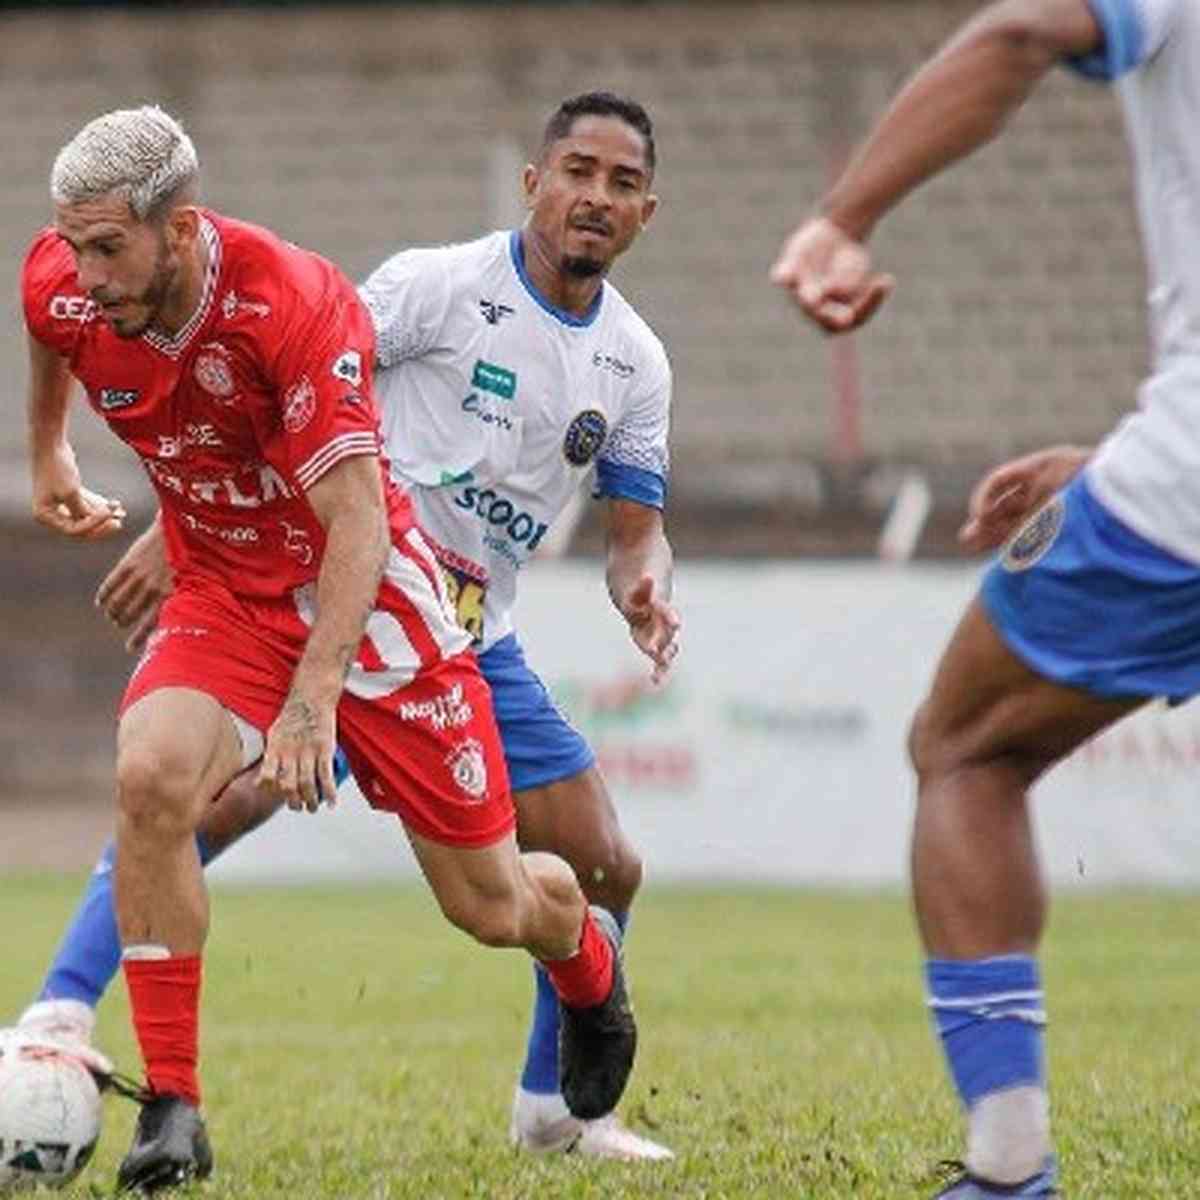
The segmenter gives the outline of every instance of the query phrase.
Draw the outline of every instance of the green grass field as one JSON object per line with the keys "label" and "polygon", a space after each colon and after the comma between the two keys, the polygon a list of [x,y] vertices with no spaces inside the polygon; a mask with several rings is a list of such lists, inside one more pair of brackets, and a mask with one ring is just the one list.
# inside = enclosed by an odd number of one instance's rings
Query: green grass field
{"label": "green grass field", "polygon": [[[660,887],[646,889],[627,950],[644,1040],[623,1109],[629,1123],[676,1148],[677,1162],[647,1166],[521,1157],[506,1142],[507,1109],[524,1038],[531,980],[519,954],[480,950],[442,924],[425,893],[415,888],[217,890],[204,999],[203,1073],[218,1174],[196,1192],[212,1199],[333,1198],[733,1197],[926,1198],[936,1187],[936,1162],[960,1150],[958,1117],[923,1010],[916,945],[902,896],[774,890],[699,890]],[[1200,1196],[1200,895],[1139,893],[1058,897],[1044,964],[1050,995],[1053,1100],[1067,1197],[1103,1199]],[[25,1002],[76,895],[78,880],[0,877],[7,936],[0,1002],[12,1014]],[[110,1099],[99,1154],[68,1196],[106,1195],[132,1127],[133,1106]],[[103,1009],[99,1043],[129,1071],[138,1066],[120,986]]]}

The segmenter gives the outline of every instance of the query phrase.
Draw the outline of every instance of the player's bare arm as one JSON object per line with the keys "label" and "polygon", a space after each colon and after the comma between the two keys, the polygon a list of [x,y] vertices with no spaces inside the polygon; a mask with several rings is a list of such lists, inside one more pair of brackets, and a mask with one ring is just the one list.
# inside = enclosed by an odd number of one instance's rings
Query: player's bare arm
{"label": "player's bare arm", "polygon": [[1000,0],[965,25],[900,91],[864,144],[821,203],[819,214],[802,224],[786,242],[771,272],[771,280],[786,290],[804,314],[827,333],[851,330],[867,321],[892,292],[894,280],[875,269],[865,244],[879,220],[911,190],[995,137],[1048,71],[1065,57],[1090,54],[1100,43],[1102,36],[1086,0]]}
{"label": "player's bare arm", "polygon": [[27,339],[29,366],[28,414],[33,516],[40,524],[72,538],[93,539],[112,535],[121,529],[125,514],[122,503],[93,492],[83,486],[73,450],[67,436],[68,413],[73,383],[66,359],[30,335]]}
{"label": "player's bare arm", "polygon": [[967,518],[959,532],[959,540],[968,550],[985,551],[997,547],[1009,538],[1026,518],[1038,509],[1081,470],[1093,453],[1093,448],[1064,445],[1048,448],[1009,461],[989,471],[974,488],[969,501]]}
{"label": "player's bare arm", "polygon": [[678,652],[681,620],[671,603],[673,563],[673,554],[665,533],[661,510],[621,498],[608,502],[607,557],[607,585],[612,602],[628,623],[634,643],[653,662],[652,679],[656,684],[664,679]]}
{"label": "player's bare arm", "polygon": [[287,698],[268,735],[258,779],[259,785],[275,788],[291,808],[315,811],[323,797],[332,801],[336,790],[332,766],[336,735],[336,709],[346,675],[359,648],[368,616],[377,596],[390,545],[379,460],[373,455],[364,455],[339,461],[308,490],[308,499],[327,537],[317,586],[317,614]]}
{"label": "player's bare arm", "polygon": [[95,596],[95,604],[118,629],[126,633],[125,648],[132,653],[140,652],[156,622],[159,608],[173,586],[173,577],[166,556],[160,514],[156,514],[154,520],[134,541],[100,583]]}

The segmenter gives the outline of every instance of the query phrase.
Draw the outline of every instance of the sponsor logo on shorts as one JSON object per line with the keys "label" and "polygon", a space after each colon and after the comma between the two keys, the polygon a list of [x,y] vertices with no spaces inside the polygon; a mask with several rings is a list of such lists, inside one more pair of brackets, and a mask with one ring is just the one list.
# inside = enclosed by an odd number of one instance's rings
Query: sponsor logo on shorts
{"label": "sponsor logo on shorts", "polygon": [[354,388],[358,388],[362,381],[362,356],[357,350],[347,349],[339,356],[332,365],[331,372],[334,377],[349,384]]}
{"label": "sponsor logo on shorts", "polygon": [[284,397],[283,422],[285,429],[292,434],[298,434],[310,423],[316,412],[316,391],[309,378],[304,376],[288,390]]}
{"label": "sponsor logo on shorts", "polygon": [[563,444],[564,455],[569,463],[575,466],[585,466],[591,462],[603,444],[607,435],[608,425],[605,416],[599,410],[589,409],[578,414],[571,422],[567,429]]}
{"label": "sponsor logo on shorts", "polygon": [[451,772],[455,785],[472,800],[480,800],[485,796],[487,788],[487,774],[483,746],[476,739],[467,739],[452,750],[445,760]]}
{"label": "sponsor logo on shorts", "polygon": [[234,395],[236,388],[233,372],[229,360],[229,351],[218,343],[211,343],[201,348],[194,363],[193,374],[198,384],[208,393],[222,400],[227,400]]}
{"label": "sponsor logo on shorts", "polygon": [[1028,519],[1004,549],[1000,561],[1001,566],[1007,571],[1016,572],[1028,569],[1037,563],[1052,547],[1063,525],[1065,514],[1065,501],[1061,495],[1057,495]]}
{"label": "sponsor logo on shorts", "polygon": [[462,684],[455,684],[448,691],[426,700],[401,702],[398,714],[403,721],[425,723],[438,732],[470,724],[474,714],[470,702],[465,699]]}

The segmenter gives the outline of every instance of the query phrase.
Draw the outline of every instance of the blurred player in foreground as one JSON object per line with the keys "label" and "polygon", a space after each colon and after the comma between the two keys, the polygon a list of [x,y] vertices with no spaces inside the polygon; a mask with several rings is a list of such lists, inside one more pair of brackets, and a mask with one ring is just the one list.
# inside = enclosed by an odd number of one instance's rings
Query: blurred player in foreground
{"label": "blurred player in foreground", "polygon": [[[661,522],[666,483],[670,370],[660,342],[604,277],[655,211],[653,125],[640,105],[605,93],[589,93],[564,102],[548,121],[537,162],[526,168],[524,183],[530,217],[524,228],[463,245],[401,252],[383,264],[361,289],[377,333],[377,388],[387,455],[448,578],[461,623],[473,635],[483,675],[490,686],[516,802],[520,846],[554,851],[570,862],[589,898],[615,913],[622,926],[641,878],[641,862],[622,831],[589,747],[561,714],[524,658],[512,624],[518,572],[594,466],[597,493],[607,499],[609,592],[659,678],[676,655],[678,619],[670,607],[671,555]],[[574,1148],[585,1155],[662,1160],[671,1152],[625,1128],[612,1113],[586,1123],[571,1114],[559,1090],[559,1004],[547,972],[537,968],[534,1020],[512,1117],[512,1138],[532,1151]],[[86,1041],[98,999],[117,967],[119,949],[111,909],[112,846],[108,847],[25,1024],[49,1024]],[[157,524],[132,547],[101,588],[100,600],[136,643],[147,628],[169,583]],[[256,791],[249,775],[228,789],[201,825],[198,841],[204,862],[275,810],[277,801]]]}
{"label": "blurred player in foreground", "polygon": [[225,784],[258,760],[256,781],[294,809],[315,810],[332,792],[335,736],[371,804],[398,815],[445,916],[486,945],[524,947],[543,963],[563,1006],[563,1085],[568,1106],[580,1118],[612,1111],[632,1064],[636,1034],[622,978],[617,923],[587,903],[571,868],[556,855],[518,852],[511,792],[491,700],[433,554],[382,460],[372,381],[375,340],[368,311],[340,271],[269,233],[197,206],[199,167],[191,141],[167,113],[149,107],[106,114],[88,125],[59,153],[50,176],[56,224],[34,239],[22,281],[31,365],[30,419],[34,514],[43,524],[73,538],[102,537],[121,528],[122,507],[83,488],[65,430],[73,376],[114,432],[137,452],[157,492],[161,533],[174,584],[122,700],[117,739],[118,800],[114,895],[124,971],[150,1093],[117,1184],[147,1191],[209,1173],[213,1162],[200,1112],[197,1054],[201,959],[209,909],[194,833]]}
{"label": "blurred player in foreground", "polygon": [[785,245],[772,273],[810,319],[832,334],[865,322],[892,290],[893,280],[875,270],[866,243],[876,224],[908,191],[995,135],[1048,71],[1061,62],[1094,79],[1117,80],[1132,146],[1148,267],[1156,363],[1139,396],[1139,408],[1093,451],[1053,448],[998,468],[977,487],[962,540],[971,548],[993,547],[1015,532],[953,636],[910,733],[919,787],[912,852],[913,886],[931,1009],[969,1125],[965,1167],[940,1195],[954,1198],[1056,1195],[1043,1050],[1044,994],[1035,957],[1047,909],[1028,813],[1028,789],[1046,770],[1086,740],[1156,696],[1180,701],[1200,691],[1200,139],[1200,7],[1188,0],[1006,0],[979,13],[904,87],[820,207]]}

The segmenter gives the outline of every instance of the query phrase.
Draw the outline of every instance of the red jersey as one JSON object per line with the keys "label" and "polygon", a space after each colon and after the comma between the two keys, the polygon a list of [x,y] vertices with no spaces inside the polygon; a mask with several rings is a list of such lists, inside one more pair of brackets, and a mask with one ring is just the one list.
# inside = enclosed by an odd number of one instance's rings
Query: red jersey
{"label": "red jersey", "polygon": [[[168,556],[181,585],[190,575],[213,579],[236,595],[261,599],[280,598],[318,576],[325,535],[304,493],[333,466],[349,456],[381,453],[371,376],[375,342],[371,321],[351,284],[335,266],[261,228],[202,210],[201,231],[209,254],[202,299],[194,316],[173,339],[151,330],[132,340],[118,337],[78,285],[71,248],[50,228],[36,236],[24,265],[22,288],[26,322],[31,335],[66,358],[96,411],[139,456],[159,496]],[[385,460],[380,459],[394,546],[414,524],[408,499],[391,481]]]}

